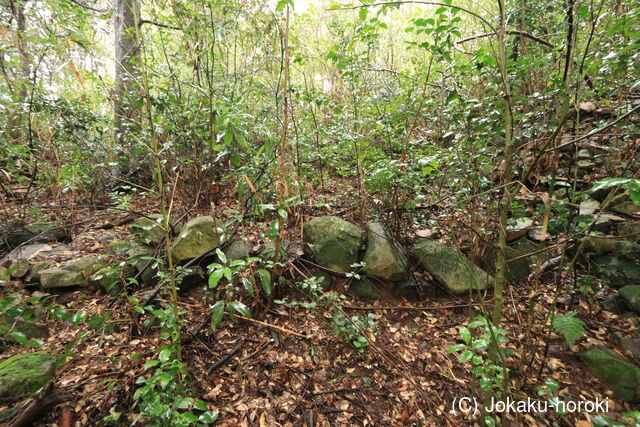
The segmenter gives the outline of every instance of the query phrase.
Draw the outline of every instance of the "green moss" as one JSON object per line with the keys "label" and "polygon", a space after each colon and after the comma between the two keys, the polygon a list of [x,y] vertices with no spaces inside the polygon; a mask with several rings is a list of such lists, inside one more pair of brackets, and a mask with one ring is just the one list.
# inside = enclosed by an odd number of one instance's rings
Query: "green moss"
{"label": "green moss", "polygon": [[623,298],[629,307],[636,312],[640,313],[640,285],[628,285],[630,286],[625,286],[621,288],[618,292]]}
{"label": "green moss", "polygon": [[637,393],[640,391],[640,369],[628,361],[623,357],[616,354],[607,348],[602,346],[595,346],[579,354],[589,371],[613,391],[616,397],[627,402],[632,402],[637,401],[638,397]]}
{"label": "green moss", "polygon": [[424,268],[439,282],[449,289],[452,293],[459,294],[467,293],[473,289],[483,290],[493,285],[493,277],[489,275],[483,270],[473,264],[461,253],[440,243],[426,239],[419,239],[414,247],[413,254],[416,259],[420,264]]}
{"label": "green moss", "polygon": [[38,390],[53,378],[57,357],[49,351],[42,351],[14,356],[0,363],[0,398],[11,398],[20,396],[30,394]]}
{"label": "green moss", "polygon": [[303,238],[305,245],[305,250],[312,255],[315,261],[322,266],[335,271],[343,272],[347,272],[351,271],[351,265],[358,262],[359,251],[363,232],[356,226],[335,216],[325,216],[323,217],[315,218],[305,223],[303,233]]}
{"label": "green moss", "polygon": [[174,241],[172,254],[175,262],[179,262],[188,259],[195,258],[220,246],[220,240],[223,232],[221,223],[210,216],[204,216],[195,218],[188,222]]}
{"label": "green moss", "polygon": [[367,249],[362,260],[365,264],[364,273],[381,279],[393,281],[400,281],[406,277],[406,272],[405,268],[406,262],[405,256],[393,245],[393,241],[384,228],[381,223],[371,222],[367,224]]}
{"label": "green moss", "polygon": [[349,291],[356,295],[360,299],[366,301],[373,301],[381,299],[381,294],[374,284],[364,280],[356,280],[350,285]]}

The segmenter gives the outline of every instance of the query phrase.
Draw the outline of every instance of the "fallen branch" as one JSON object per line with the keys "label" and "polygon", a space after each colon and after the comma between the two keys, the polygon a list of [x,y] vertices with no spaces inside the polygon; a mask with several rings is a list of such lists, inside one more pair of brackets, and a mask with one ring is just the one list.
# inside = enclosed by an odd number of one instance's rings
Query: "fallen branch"
{"label": "fallen branch", "polygon": [[207,369],[206,374],[209,375],[215,370],[221,366],[225,363],[239,351],[242,346],[246,341],[245,339],[241,339],[232,350],[222,357],[215,362]]}
{"label": "fallen branch", "polygon": [[[285,333],[306,339],[310,339],[312,337],[309,335],[302,334],[286,328],[271,324],[257,320],[246,317],[236,313],[233,314],[233,316],[238,317],[250,322],[256,323],[260,325],[275,329]],[[228,314],[230,313],[225,313]]]}
{"label": "fallen branch", "polygon": [[8,425],[8,427],[17,427],[30,426],[37,420],[42,418],[41,414],[45,411],[69,399],[69,395],[62,393],[60,393],[51,385],[45,389],[34,399],[26,406],[24,410],[11,421]]}

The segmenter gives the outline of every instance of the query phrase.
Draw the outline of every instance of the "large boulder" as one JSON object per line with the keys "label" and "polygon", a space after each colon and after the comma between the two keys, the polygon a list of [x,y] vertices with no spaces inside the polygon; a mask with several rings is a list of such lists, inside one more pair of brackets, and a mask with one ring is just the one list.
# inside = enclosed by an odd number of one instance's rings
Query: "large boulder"
{"label": "large boulder", "polygon": [[351,265],[358,262],[358,258],[363,232],[356,226],[335,216],[325,216],[312,219],[304,224],[303,233],[303,239],[305,247],[305,251],[311,255],[318,264],[333,271],[344,272],[348,272],[352,270]]}
{"label": "large boulder", "polygon": [[603,346],[594,346],[579,355],[588,370],[608,387],[612,390],[617,398],[627,402],[634,402],[638,400],[638,392],[640,392],[640,368],[631,363],[624,357],[615,353],[609,349]]}
{"label": "large boulder", "polygon": [[381,224],[377,222],[371,222],[367,224],[367,248],[362,260],[365,264],[364,273],[382,279],[392,281],[399,281],[406,278],[406,257],[401,248],[394,244],[394,242]]}
{"label": "large boulder", "polygon": [[413,251],[413,255],[417,262],[430,273],[433,277],[450,291],[455,294],[464,294],[474,290],[483,290],[493,285],[494,278],[472,263],[460,252],[440,243],[426,239],[419,239],[415,245]]}
{"label": "large boulder", "polygon": [[36,352],[13,356],[0,363],[0,398],[15,398],[30,394],[35,392],[50,381],[53,377],[57,359],[55,355],[47,351]]}
{"label": "large boulder", "polygon": [[222,234],[224,232],[222,223],[209,216],[197,217],[189,221],[182,229],[180,233],[173,243],[172,254],[174,262],[178,263],[184,260],[195,258],[220,246]]}
{"label": "large boulder", "polygon": [[640,314],[640,285],[631,285],[622,287],[618,291],[622,297],[629,308]]}

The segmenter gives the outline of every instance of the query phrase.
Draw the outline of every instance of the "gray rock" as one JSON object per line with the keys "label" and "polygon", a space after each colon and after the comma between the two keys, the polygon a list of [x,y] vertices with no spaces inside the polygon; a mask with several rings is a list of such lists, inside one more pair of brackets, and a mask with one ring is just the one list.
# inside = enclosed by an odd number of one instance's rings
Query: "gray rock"
{"label": "gray rock", "polygon": [[638,393],[640,390],[640,368],[631,363],[624,357],[615,353],[609,349],[603,346],[594,346],[587,350],[580,353],[580,357],[588,370],[610,389],[612,390],[617,398],[627,402],[634,402],[638,400]]}
{"label": "gray rock", "polygon": [[[138,241],[144,244],[152,246],[158,245],[165,237],[166,233],[163,224],[163,218],[162,214],[153,214],[146,217],[142,217],[135,219],[130,229],[131,233],[135,236]],[[169,220],[173,223],[172,219]]]}
{"label": "gray rock", "polygon": [[407,277],[406,268],[407,263],[406,256],[403,251],[392,239],[381,224],[377,222],[371,222],[367,224],[367,248],[362,260],[365,264],[364,273],[371,276],[385,280],[394,281],[399,281]]}
{"label": "gray rock", "polygon": [[640,205],[636,205],[630,198],[629,192],[626,192],[613,198],[610,203],[611,209],[616,212],[630,216],[640,215]]}
{"label": "gray rock", "polygon": [[40,272],[40,281],[42,288],[48,289],[77,286],[84,287],[88,285],[90,279],[93,275],[100,267],[100,260],[96,257],[89,256],[83,257],[67,263],[59,268],[45,269]]}
{"label": "gray rock", "polygon": [[629,221],[625,222],[620,222],[617,227],[617,232],[619,236],[628,236],[627,239],[635,242],[640,244],[640,222],[634,222]]}
{"label": "gray rock", "polygon": [[76,271],[72,271],[62,268],[53,268],[51,269],[47,269],[40,272],[40,279],[41,287],[45,289],[70,287],[77,286],[84,287],[88,285],[88,279],[81,273]]}
{"label": "gray rock", "polygon": [[470,262],[463,254],[440,243],[424,239],[419,239],[413,250],[413,255],[420,265],[428,271],[433,277],[450,291],[455,294],[464,294],[474,290],[484,290],[493,285],[494,279],[484,271]]}
{"label": "gray rock", "polygon": [[0,315],[0,332],[11,341],[14,342],[9,333],[14,331],[22,333],[27,339],[38,338],[45,338],[49,336],[49,332],[47,326],[34,320],[27,320],[17,319],[5,314],[6,315]]}
{"label": "gray rock", "polygon": [[109,243],[109,251],[114,254],[116,255],[120,255],[124,254],[134,246],[134,245],[131,241],[125,240],[116,240]]}
{"label": "gray rock", "polygon": [[351,265],[358,262],[358,258],[363,232],[356,226],[335,216],[326,216],[313,219],[304,224],[303,233],[303,239],[305,246],[305,251],[313,257],[318,264],[328,269],[340,272],[348,272],[352,270]]}
{"label": "gray rock", "polygon": [[222,236],[224,232],[222,223],[210,216],[197,217],[189,221],[182,229],[180,233],[173,243],[172,248],[172,253],[174,262],[178,263],[185,260],[195,258],[220,246]]}
{"label": "gray rock", "polygon": [[[521,280],[527,278],[532,271],[531,266],[536,263],[536,256],[530,256],[519,259],[507,263],[507,268],[505,276],[508,282]],[[493,248],[488,249],[484,259],[483,266],[486,272],[495,276],[498,250],[492,247]],[[523,256],[528,254],[530,252],[521,250],[511,247],[507,247],[505,253],[506,261]]]}
{"label": "gray rock", "polygon": [[8,234],[5,239],[10,247],[14,248],[27,242],[34,244],[37,243],[42,243],[63,240],[65,237],[64,229],[57,224],[53,223],[35,223],[20,227]]}
{"label": "gray rock", "polygon": [[236,239],[227,246],[223,251],[228,260],[243,260],[249,257],[252,248],[251,244],[245,241],[240,239]]}
{"label": "gray rock", "polygon": [[600,206],[600,202],[596,200],[592,199],[588,199],[581,202],[580,201],[579,210],[579,215],[592,215],[598,210]]}
{"label": "gray rock", "polygon": [[529,218],[520,218],[515,221],[515,223],[507,227],[506,238],[507,242],[513,241],[525,235],[533,226],[533,219]]}
{"label": "gray rock", "polygon": [[[127,255],[129,258],[128,263],[135,267],[138,277],[138,282],[150,285],[155,285],[158,281],[157,275],[159,268],[157,260],[153,259],[154,250],[148,246],[136,245],[127,251]],[[132,274],[132,277],[137,274]]]}
{"label": "gray rock", "polygon": [[628,307],[636,312],[640,314],[640,285],[630,285],[620,288],[618,292],[625,301]]}
{"label": "gray rock", "polygon": [[608,281],[611,287],[618,288],[628,285],[636,285],[640,284],[640,264],[624,257],[619,257],[612,254],[598,256],[593,258],[592,262],[600,276]]}

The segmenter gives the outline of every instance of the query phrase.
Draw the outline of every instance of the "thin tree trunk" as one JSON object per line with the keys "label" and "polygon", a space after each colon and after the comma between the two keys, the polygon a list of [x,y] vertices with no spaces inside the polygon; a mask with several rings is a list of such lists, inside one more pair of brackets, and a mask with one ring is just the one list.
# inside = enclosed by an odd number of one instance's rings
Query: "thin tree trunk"
{"label": "thin tree trunk", "polygon": [[140,7],[139,0],[116,0],[115,38],[116,77],[115,88],[114,111],[115,130],[114,139],[117,150],[122,150],[129,157],[134,143],[131,135],[139,129],[140,111],[137,105],[137,101],[140,97],[139,90],[139,78],[138,57],[140,48],[137,28],[140,18]]}

